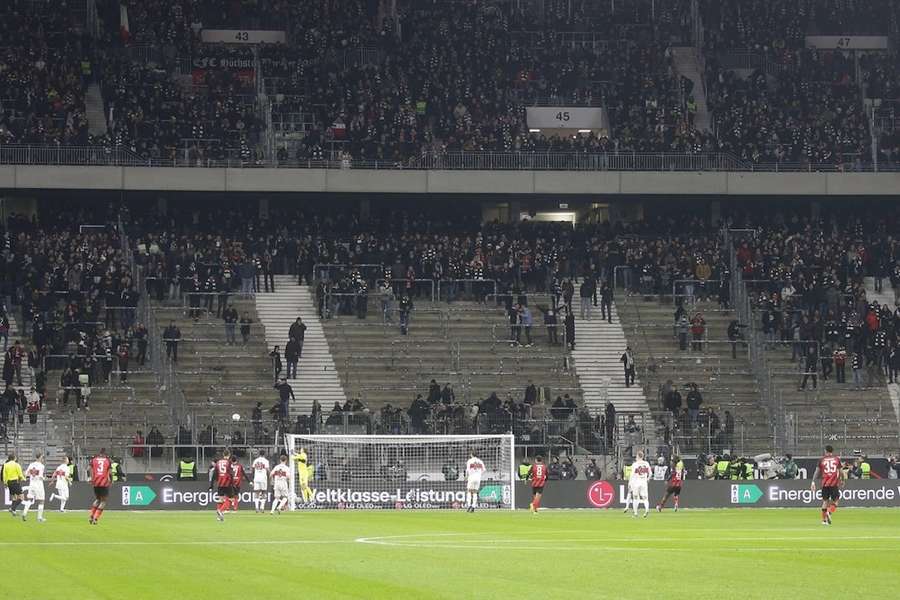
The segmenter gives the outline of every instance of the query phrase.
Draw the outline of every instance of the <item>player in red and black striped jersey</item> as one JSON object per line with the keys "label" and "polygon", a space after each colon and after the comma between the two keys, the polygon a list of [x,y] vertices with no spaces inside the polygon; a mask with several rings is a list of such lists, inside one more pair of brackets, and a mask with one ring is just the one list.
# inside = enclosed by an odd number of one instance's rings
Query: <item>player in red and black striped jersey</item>
{"label": "player in red and black striped jersey", "polygon": [[232,495],[230,505],[230,510],[234,512],[238,510],[238,506],[240,495],[240,489],[244,480],[250,481],[242,465],[238,460],[237,456],[233,455],[231,457],[232,481]]}
{"label": "player in red and black striped jersey", "polygon": [[815,480],[821,477],[822,481],[822,503],[821,512],[823,525],[832,525],[831,515],[837,507],[837,503],[840,498],[840,490],[844,483],[843,472],[841,468],[841,459],[833,453],[833,447],[828,444],[825,448],[825,454],[820,460],[815,471],[811,485],[811,489],[815,492],[816,486]]}
{"label": "player in red and black striped jersey", "polygon": [[684,473],[680,459],[676,455],[672,460],[672,464],[669,468],[667,488],[665,495],[657,505],[657,509],[660,513],[665,506],[670,496],[674,498],[674,511],[678,511],[680,500],[680,494],[682,489],[684,478]]}
{"label": "player in red and black striped jersey", "polygon": [[527,477],[531,482],[533,498],[530,507],[533,514],[536,514],[540,507],[543,490],[547,479],[548,471],[547,465],[543,463],[543,456],[537,456],[534,463],[530,468]]}
{"label": "player in red and black striped jersey", "polygon": [[89,523],[96,526],[105,508],[111,482],[111,462],[106,453],[105,448],[101,448],[98,454],[90,460],[90,476],[95,496],[90,515]]}
{"label": "player in red and black striped jersey", "polygon": [[231,454],[229,450],[225,450],[221,458],[214,462],[209,475],[209,489],[212,490],[214,485],[217,487],[217,492],[219,499],[217,506],[216,514],[218,521],[224,521],[224,513],[228,508],[234,493],[232,484],[233,478],[230,458]]}

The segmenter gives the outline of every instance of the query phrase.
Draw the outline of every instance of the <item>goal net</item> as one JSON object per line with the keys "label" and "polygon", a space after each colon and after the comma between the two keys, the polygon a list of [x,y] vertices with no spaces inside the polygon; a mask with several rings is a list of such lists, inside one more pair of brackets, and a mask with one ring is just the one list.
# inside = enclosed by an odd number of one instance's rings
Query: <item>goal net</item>
{"label": "goal net", "polygon": [[306,435],[286,434],[286,446],[293,470],[291,490],[295,508],[308,509],[447,509],[460,508],[465,505],[466,488],[465,469],[471,451],[484,462],[485,468],[479,492],[479,507],[514,509],[514,437],[510,435],[408,436],[376,435]]}

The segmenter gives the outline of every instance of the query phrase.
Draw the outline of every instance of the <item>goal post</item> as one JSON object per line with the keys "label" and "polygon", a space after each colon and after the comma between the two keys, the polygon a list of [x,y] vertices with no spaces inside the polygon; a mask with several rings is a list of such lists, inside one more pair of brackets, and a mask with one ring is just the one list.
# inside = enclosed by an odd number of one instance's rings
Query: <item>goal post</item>
{"label": "goal post", "polygon": [[[291,482],[292,509],[451,509],[464,507],[466,492],[465,465],[472,452],[483,461],[485,468],[479,493],[479,508],[515,509],[515,460],[513,435],[315,435],[285,434],[285,443],[293,474]],[[300,470],[302,454],[306,456],[306,464]],[[301,482],[301,473],[308,483],[305,487]]]}

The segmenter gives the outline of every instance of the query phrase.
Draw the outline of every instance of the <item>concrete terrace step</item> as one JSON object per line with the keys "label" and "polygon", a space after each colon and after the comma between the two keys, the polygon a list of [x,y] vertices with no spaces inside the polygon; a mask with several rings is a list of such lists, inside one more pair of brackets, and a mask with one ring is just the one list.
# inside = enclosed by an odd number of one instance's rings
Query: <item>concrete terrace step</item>
{"label": "concrete terrace step", "polygon": [[[346,395],[337,373],[328,341],[318,315],[312,290],[307,286],[298,286],[293,276],[275,276],[275,293],[256,294],[256,310],[265,329],[266,342],[269,350],[278,345],[283,355],[283,349],[288,340],[290,326],[299,316],[307,326],[296,378],[288,379],[296,399],[291,405],[291,414],[309,414],[315,399],[327,409],[334,401],[346,401]],[[287,366],[285,360],[282,375],[286,373]]]}

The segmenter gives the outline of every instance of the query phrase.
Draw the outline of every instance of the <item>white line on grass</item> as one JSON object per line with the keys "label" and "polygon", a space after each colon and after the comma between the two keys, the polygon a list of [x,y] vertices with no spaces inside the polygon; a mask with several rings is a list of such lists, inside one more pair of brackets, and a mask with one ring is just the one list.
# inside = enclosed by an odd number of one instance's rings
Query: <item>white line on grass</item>
{"label": "white line on grass", "polygon": [[354,540],[231,540],[215,540],[205,541],[201,540],[189,541],[67,541],[3,542],[3,546],[201,546],[208,545],[212,546],[231,545],[312,545],[347,544],[354,543]]}

